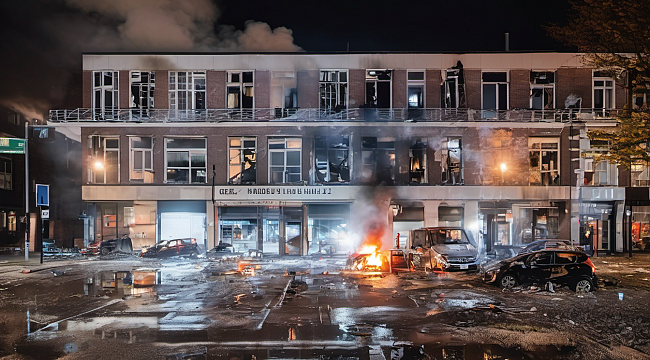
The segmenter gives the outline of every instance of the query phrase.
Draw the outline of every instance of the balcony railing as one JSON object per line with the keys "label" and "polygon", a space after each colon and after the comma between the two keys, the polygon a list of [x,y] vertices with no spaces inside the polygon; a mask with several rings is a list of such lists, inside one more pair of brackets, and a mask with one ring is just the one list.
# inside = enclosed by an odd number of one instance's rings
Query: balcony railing
{"label": "balcony railing", "polygon": [[148,123],[193,122],[256,122],[281,121],[310,122],[314,121],[379,122],[471,122],[475,121],[524,122],[564,122],[587,121],[610,121],[616,118],[620,110],[614,109],[579,109],[533,110],[525,109],[503,110],[450,109],[444,108],[413,109],[399,108],[393,109],[359,108],[337,110],[276,108],[272,109],[212,109],[198,110],[136,109],[114,109],[104,110],[80,108],[72,110],[49,110],[49,121],[54,122],[137,122]]}

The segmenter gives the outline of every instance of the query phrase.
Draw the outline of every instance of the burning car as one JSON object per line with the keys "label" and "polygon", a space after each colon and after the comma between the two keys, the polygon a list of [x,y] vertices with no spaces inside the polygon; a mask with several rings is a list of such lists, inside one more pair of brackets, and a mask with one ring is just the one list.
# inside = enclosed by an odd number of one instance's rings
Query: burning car
{"label": "burning car", "polygon": [[200,250],[194,238],[183,238],[181,239],[163,240],[150,247],[142,249],[140,257],[155,258],[160,258],[176,256],[191,256],[195,257],[200,254]]}
{"label": "burning car", "polygon": [[459,270],[474,270],[478,268],[478,251],[476,246],[463,228],[451,227],[428,227],[410,231],[411,250],[415,257],[420,257],[415,262],[422,268],[426,270],[438,270],[442,271]]}

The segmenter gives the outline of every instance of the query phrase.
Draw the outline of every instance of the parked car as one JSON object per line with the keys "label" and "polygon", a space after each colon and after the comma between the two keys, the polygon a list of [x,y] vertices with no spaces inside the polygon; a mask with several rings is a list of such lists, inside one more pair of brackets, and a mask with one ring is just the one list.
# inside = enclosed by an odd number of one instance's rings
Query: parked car
{"label": "parked car", "polygon": [[82,249],[81,250],[81,254],[84,255],[95,255],[99,253],[100,249],[100,241],[96,241],[96,242],[90,244],[86,247]]}
{"label": "parked car", "polygon": [[124,235],[124,236],[118,238],[103,240],[100,244],[99,249],[100,255],[107,255],[112,252],[116,251],[125,252],[133,252],[132,239],[128,236]]}
{"label": "parked car", "polygon": [[486,269],[484,276],[484,282],[495,284],[503,288],[511,288],[518,285],[554,283],[569,286],[573,291],[586,292],[593,291],[597,283],[597,278],[595,274],[595,268],[588,255],[582,251],[547,249],[523,254],[501,261],[493,267]]}
{"label": "parked car", "polygon": [[518,254],[530,253],[535,251],[548,249],[569,250],[581,250],[581,249],[573,245],[570,240],[556,239],[545,239],[541,240],[537,240],[530,243],[520,250]]}
{"label": "parked car", "polygon": [[162,258],[176,256],[198,256],[200,253],[200,249],[196,243],[196,239],[192,238],[184,238],[180,239],[164,240],[150,247],[142,249],[139,257],[158,258]]}
{"label": "parked car", "polygon": [[426,270],[470,270],[478,268],[478,253],[477,248],[463,228],[453,227],[428,227],[410,231],[411,251],[414,255],[420,257],[419,261],[415,261]]}

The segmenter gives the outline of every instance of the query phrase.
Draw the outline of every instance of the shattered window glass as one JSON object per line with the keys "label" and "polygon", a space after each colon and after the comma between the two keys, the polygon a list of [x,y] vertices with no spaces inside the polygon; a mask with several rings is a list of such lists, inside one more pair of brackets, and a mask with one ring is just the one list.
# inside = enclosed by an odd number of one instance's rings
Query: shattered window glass
{"label": "shattered window glass", "polygon": [[349,142],[349,135],[344,135],[338,136],[332,135],[330,136],[315,136],[315,143],[314,160],[316,177],[315,182],[320,183],[346,183],[350,181],[349,155],[350,155]]}
{"label": "shattered window glass", "polygon": [[362,140],[362,181],[366,183],[377,184],[394,185],[395,149],[395,140],[391,138],[363,137]]}
{"label": "shattered window glass", "polygon": [[229,137],[229,177],[228,184],[255,184],[256,180],[256,138],[252,137]]}
{"label": "shattered window glass", "polygon": [[254,96],[253,71],[248,71],[244,72],[238,71],[229,71],[227,77],[229,80],[226,85],[227,87],[227,107],[230,109],[252,109],[254,104],[253,98]]}
{"label": "shattered window glass", "polygon": [[347,108],[348,100],[347,70],[321,70],[320,73],[319,92],[320,98],[320,108],[323,110],[334,110],[339,111]]}

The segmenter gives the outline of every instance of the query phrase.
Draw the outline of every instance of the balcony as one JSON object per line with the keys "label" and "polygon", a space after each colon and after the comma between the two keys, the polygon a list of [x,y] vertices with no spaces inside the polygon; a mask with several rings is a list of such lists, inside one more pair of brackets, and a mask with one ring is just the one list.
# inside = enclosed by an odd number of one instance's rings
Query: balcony
{"label": "balcony", "polygon": [[81,108],[72,110],[49,110],[49,122],[117,122],[140,123],[239,122],[270,122],[274,121],[307,122],[321,121],[326,122],[338,121],[345,122],[476,122],[562,122],[566,123],[580,121],[595,122],[599,121],[608,122],[615,120],[620,110],[586,109],[533,110],[525,109],[501,110],[450,109],[446,108],[411,109],[403,108],[384,109],[372,108],[357,108],[340,110],[267,108],[263,109],[211,109],[199,110],[135,109],[115,109],[99,111],[95,109]]}

